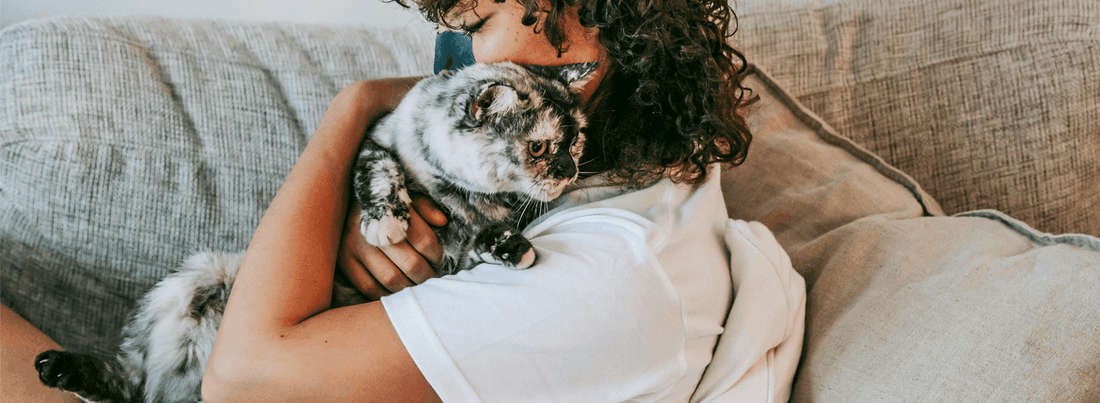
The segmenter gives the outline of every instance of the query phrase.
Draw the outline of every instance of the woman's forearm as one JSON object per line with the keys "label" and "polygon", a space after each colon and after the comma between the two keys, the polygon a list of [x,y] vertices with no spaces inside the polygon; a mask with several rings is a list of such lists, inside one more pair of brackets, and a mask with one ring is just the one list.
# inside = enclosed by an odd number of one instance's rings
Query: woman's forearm
{"label": "woman's forearm", "polygon": [[[263,349],[273,347],[267,342],[287,335],[299,323],[329,307],[336,256],[347,206],[350,171],[360,142],[368,125],[393,108],[416,79],[356,83],[343,90],[332,102],[321,123],[267,210],[254,234],[234,285],[211,357],[210,366],[219,364],[218,360],[263,355]],[[219,350],[233,352],[219,355]]]}
{"label": "woman's forearm", "polygon": [[290,327],[326,308],[330,298],[335,251],[346,206],[348,177],[357,146],[366,127],[380,112],[368,104],[354,102],[357,89],[350,87],[336,97],[322,121],[265,213],[251,240],[227,307],[219,337],[236,333],[241,325],[256,326],[270,330]]}

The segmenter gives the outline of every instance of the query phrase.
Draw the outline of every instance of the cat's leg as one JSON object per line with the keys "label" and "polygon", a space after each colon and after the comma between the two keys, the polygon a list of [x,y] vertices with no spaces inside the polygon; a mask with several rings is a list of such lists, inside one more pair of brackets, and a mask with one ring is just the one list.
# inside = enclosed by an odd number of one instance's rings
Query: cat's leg
{"label": "cat's leg", "polygon": [[492,263],[501,264],[508,268],[525,269],[533,265],[537,258],[535,250],[529,241],[517,230],[507,224],[493,224],[482,229],[475,238],[471,255],[481,261]]}
{"label": "cat's leg", "polygon": [[405,176],[397,159],[387,150],[367,138],[363,143],[354,168],[353,190],[359,203],[361,225],[360,229],[367,242],[375,246],[387,246],[404,240],[409,226],[411,200],[405,184]]}
{"label": "cat's leg", "polygon": [[63,351],[49,350],[38,355],[35,359],[35,365],[42,383],[47,386],[72,392],[86,402],[102,402],[121,403],[142,402],[143,398],[140,392],[125,377],[125,371],[119,362],[110,362],[94,356]]}

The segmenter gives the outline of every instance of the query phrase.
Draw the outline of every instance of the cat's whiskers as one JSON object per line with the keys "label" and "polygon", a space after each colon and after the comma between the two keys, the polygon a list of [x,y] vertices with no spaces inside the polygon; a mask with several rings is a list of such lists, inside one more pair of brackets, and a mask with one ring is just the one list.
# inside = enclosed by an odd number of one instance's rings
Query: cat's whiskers
{"label": "cat's whiskers", "polygon": [[532,184],[529,188],[527,188],[523,194],[524,200],[520,208],[520,214],[515,218],[517,225],[526,215],[526,211],[529,206],[533,204],[533,202],[537,201],[536,199],[530,196],[531,191],[537,186],[541,185],[537,182]]}

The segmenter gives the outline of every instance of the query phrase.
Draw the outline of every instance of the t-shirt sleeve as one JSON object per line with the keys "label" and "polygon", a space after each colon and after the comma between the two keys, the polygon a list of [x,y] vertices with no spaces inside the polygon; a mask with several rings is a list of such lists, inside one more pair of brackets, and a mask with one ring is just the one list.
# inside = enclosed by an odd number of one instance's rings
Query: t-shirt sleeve
{"label": "t-shirt sleeve", "polygon": [[397,333],[422,373],[444,402],[515,402],[519,401],[618,402],[653,396],[672,386],[687,368],[683,354],[685,330],[680,303],[674,289],[646,242],[645,231],[632,222],[611,217],[581,217],[530,238],[538,253],[538,263],[526,270],[513,270],[486,264],[458,274],[434,279],[381,299]]}

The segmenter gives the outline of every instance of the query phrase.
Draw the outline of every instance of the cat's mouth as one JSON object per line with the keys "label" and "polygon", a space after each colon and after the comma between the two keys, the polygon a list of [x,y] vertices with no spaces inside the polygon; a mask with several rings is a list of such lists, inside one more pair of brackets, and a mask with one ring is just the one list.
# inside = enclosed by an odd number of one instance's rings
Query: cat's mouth
{"label": "cat's mouth", "polygon": [[572,178],[564,179],[549,179],[541,181],[528,192],[527,192],[529,196],[539,201],[548,202],[558,198],[569,184],[576,180],[576,175]]}

